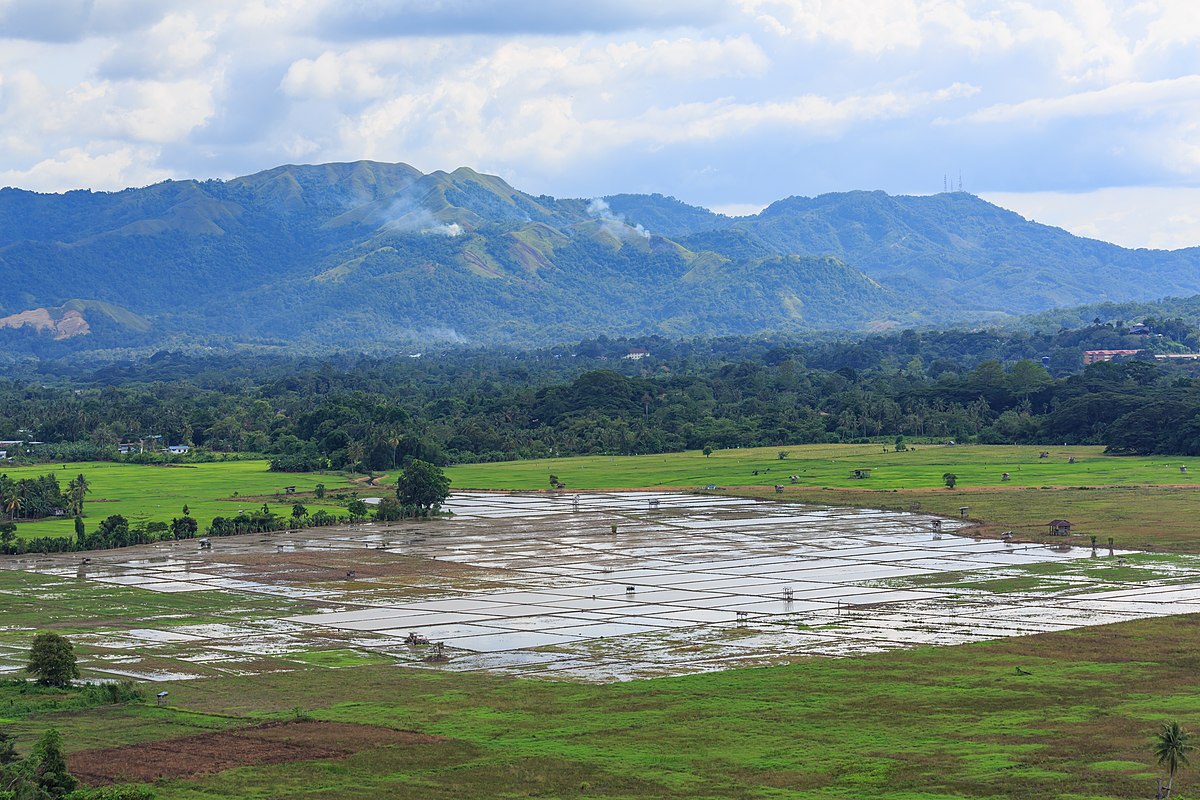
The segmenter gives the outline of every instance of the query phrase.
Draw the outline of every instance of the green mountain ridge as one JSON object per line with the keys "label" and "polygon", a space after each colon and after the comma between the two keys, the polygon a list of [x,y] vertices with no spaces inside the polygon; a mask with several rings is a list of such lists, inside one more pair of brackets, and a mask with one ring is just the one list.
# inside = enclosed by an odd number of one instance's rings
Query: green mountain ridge
{"label": "green mountain ridge", "polygon": [[[81,191],[53,194],[0,189],[0,316],[58,306],[83,295],[98,303],[83,315],[104,317],[104,346],[192,337],[346,347],[443,341],[537,344],[596,335],[717,335],[796,330],[869,329],[925,324],[973,324],[1090,302],[1124,302],[1200,292],[1200,249],[1165,251],[1128,250],[1037,224],[963,192],[920,197],[854,192],[787,198],[750,217],[728,217],[660,195],[621,194],[597,199],[534,197],[467,167],[424,174],[409,165],[360,162],[305,166],[289,165],[226,181],[174,181],[112,193]],[[2,331],[9,346],[25,347],[30,336]]]}

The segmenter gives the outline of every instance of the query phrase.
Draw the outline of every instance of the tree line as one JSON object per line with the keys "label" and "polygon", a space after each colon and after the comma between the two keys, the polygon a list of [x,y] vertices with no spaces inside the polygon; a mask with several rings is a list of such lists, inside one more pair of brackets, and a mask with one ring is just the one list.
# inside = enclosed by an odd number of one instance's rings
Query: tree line
{"label": "tree line", "polygon": [[[398,477],[394,495],[381,499],[373,511],[364,500],[352,496],[345,504],[347,514],[335,514],[321,508],[311,513],[300,501],[294,502],[288,515],[276,514],[266,502],[259,509],[230,517],[215,516],[203,532],[204,536],[219,537],[303,528],[351,524],[372,518],[384,522],[428,517],[436,514],[450,494],[450,481],[439,466],[417,459],[409,462]],[[50,536],[18,539],[14,522],[0,523],[0,554],[57,553],[110,549],[157,542],[195,539],[201,532],[200,524],[184,505],[182,516],[173,518],[170,523],[139,521],[132,523],[120,514],[111,515],[102,520],[89,533],[81,516],[75,516],[75,537]],[[323,486],[318,486],[318,497],[323,497]]]}
{"label": "tree line", "polygon": [[69,457],[149,459],[153,454],[116,455],[115,443],[161,435],[163,442],[192,444],[192,458],[267,456],[278,471],[340,470],[375,471],[398,468],[416,459],[439,465],[575,454],[661,452],[703,448],[860,441],[893,436],[1001,443],[1048,441],[1106,445],[1115,452],[1195,454],[1200,451],[1200,431],[1191,422],[1200,411],[1194,363],[1158,364],[1149,356],[1082,367],[1083,348],[1171,350],[1197,338],[1195,330],[1176,319],[1156,323],[1165,335],[1135,336],[1111,323],[1055,333],[1019,332],[912,331],[846,339],[594,339],[572,346],[525,352],[497,349],[445,351],[417,358],[340,355],[326,358],[198,356],[172,354],[85,371],[44,365],[40,380],[0,380],[0,439],[24,430],[42,442],[28,457],[62,460]]}

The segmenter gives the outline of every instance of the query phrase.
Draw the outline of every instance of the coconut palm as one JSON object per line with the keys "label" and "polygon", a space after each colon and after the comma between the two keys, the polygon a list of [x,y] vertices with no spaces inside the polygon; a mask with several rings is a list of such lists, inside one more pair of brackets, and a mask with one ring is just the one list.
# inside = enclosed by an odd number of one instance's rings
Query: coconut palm
{"label": "coconut palm", "polygon": [[17,515],[24,507],[24,500],[22,496],[14,493],[6,500],[6,509],[9,513],[10,519],[16,519]]}
{"label": "coconut palm", "polygon": [[91,491],[89,483],[83,474],[80,474],[69,482],[67,496],[73,516],[81,516],[83,510],[84,496]]}
{"label": "coconut palm", "polygon": [[1174,775],[1178,769],[1189,765],[1187,753],[1196,747],[1189,742],[1191,734],[1183,730],[1176,721],[1163,722],[1163,727],[1155,737],[1153,750],[1159,765],[1165,765],[1168,769],[1168,781],[1165,793],[1161,796],[1168,799],[1171,793]]}

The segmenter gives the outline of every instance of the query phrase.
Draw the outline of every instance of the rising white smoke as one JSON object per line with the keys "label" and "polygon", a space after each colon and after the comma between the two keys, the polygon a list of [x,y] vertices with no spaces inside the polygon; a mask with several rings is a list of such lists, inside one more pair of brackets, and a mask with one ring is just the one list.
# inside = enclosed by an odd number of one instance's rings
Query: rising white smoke
{"label": "rising white smoke", "polygon": [[631,226],[619,215],[613,213],[605,200],[601,198],[593,198],[587,208],[587,213],[600,221],[603,230],[616,238],[623,240],[628,239],[631,233],[650,240],[651,234],[640,224]]}

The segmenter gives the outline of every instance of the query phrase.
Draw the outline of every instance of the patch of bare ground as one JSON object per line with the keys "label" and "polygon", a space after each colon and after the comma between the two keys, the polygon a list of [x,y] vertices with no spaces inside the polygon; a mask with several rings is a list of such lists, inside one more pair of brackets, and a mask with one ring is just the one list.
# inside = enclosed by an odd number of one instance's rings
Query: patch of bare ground
{"label": "patch of bare ground", "polygon": [[190,778],[218,773],[235,767],[326,759],[344,758],[361,751],[386,746],[434,746],[449,740],[442,737],[369,725],[302,720],[271,723],[226,731],[200,734],[126,746],[85,750],[69,755],[68,764],[71,773],[88,785],[97,786],[130,782],[149,783],[167,779]]}
{"label": "patch of bare ground", "polygon": [[481,575],[481,570],[471,565],[446,561],[402,556],[380,551],[356,550],[340,552],[318,552],[233,554],[220,554],[220,562],[248,568],[255,572],[253,579],[261,582],[309,585],[319,583],[344,581],[352,571],[355,579],[427,580],[434,577],[468,577]]}

